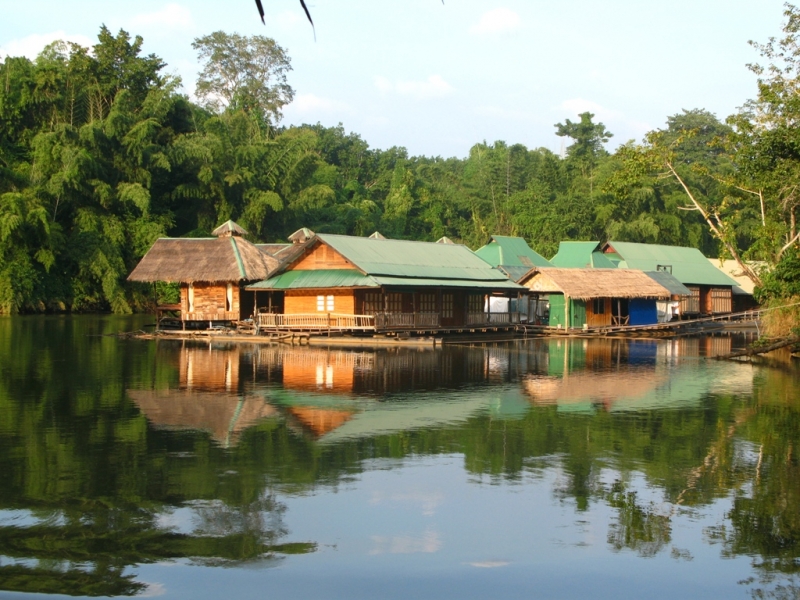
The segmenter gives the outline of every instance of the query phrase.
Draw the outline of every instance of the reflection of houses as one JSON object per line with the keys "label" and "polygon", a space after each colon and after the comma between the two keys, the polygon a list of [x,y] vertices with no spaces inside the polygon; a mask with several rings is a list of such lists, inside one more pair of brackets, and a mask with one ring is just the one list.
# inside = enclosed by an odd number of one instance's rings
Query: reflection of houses
{"label": "reflection of houses", "polygon": [[242,397],[219,393],[194,391],[186,389],[173,390],[129,390],[128,395],[136,404],[139,409],[154,427],[173,430],[200,430],[209,432],[214,440],[223,447],[234,445],[244,430],[264,420],[278,415],[276,409],[264,400],[256,397]]}
{"label": "reflection of houses", "polygon": [[519,321],[518,314],[508,311],[492,312],[488,297],[516,297],[524,290],[462,245],[331,235],[314,235],[296,240],[299,248],[282,266],[281,273],[247,288],[256,292],[261,310],[258,327],[265,330],[346,331],[354,332],[432,332],[511,328]]}
{"label": "reflection of houses", "polygon": [[728,313],[732,311],[732,288],[736,282],[709,263],[708,259],[696,248],[651,244],[612,241],[602,244],[591,242],[561,242],[558,254],[550,261],[558,267],[569,268],[584,267],[630,269],[645,271],[660,271],[669,273],[690,290],[690,295],[683,298],[680,304],[680,313],[690,315]]}
{"label": "reflection of houses", "polygon": [[[148,420],[157,428],[208,431],[217,443],[226,447],[235,444],[241,432],[265,419],[276,416],[276,409],[262,399],[245,393],[242,384],[249,378],[252,371],[252,358],[239,345],[221,346],[184,343],[179,346],[166,345],[159,360],[177,368],[178,389],[129,390],[128,394]],[[171,351],[177,349],[177,358]]]}
{"label": "reflection of houses", "polygon": [[547,295],[549,302],[549,326],[566,328],[601,327],[615,325],[643,325],[658,323],[657,301],[668,302],[676,292],[688,295],[689,291],[666,273],[659,274],[660,279],[671,279],[669,289],[642,271],[609,269],[543,268],[532,270],[519,282],[537,296]]}
{"label": "reflection of houses", "polygon": [[[404,348],[369,351],[327,350],[282,348],[272,354],[273,360],[283,363],[283,389],[270,393],[270,399],[294,428],[324,442],[354,437],[364,437],[435,425],[462,422],[479,411],[491,411],[499,417],[517,415],[529,407],[516,388],[510,389],[475,385],[506,379],[510,351],[506,348],[454,349],[448,352]],[[456,393],[443,393],[448,388]]]}
{"label": "reflection of houses", "polygon": [[254,314],[254,294],[243,289],[245,284],[266,278],[278,267],[279,261],[241,237],[246,232],[231,220],[214,230],[215,238],[159,238],[129,276],[129,281],[144,282],[176,282],[181,284],[180,305],[159,307],[161,311],[170,310],[180,311],[180,320],[185,328],[188,323],[195,325],[246,319]]}
{"label": "reflection of houses", "polygon": [[565,339],[549,340],[549,367],[546,373],[530,374],[523,379],[522,387],[531,402],[536,405],[556,405],[559,411],[595,411],[598,407],[611,411],[646,410],[684,406],[698,406],[710,394],[723,393],[727,394],[750,393],[753,383],[753,370],[751,366],[722,361],[695,361],[689,369],[674,368],[674,360],[701,355],[723,348],[722,340],[731,338],[710,338],[718,341],[707,343],[707,339],[686,338],[656,341],[649,340]]}

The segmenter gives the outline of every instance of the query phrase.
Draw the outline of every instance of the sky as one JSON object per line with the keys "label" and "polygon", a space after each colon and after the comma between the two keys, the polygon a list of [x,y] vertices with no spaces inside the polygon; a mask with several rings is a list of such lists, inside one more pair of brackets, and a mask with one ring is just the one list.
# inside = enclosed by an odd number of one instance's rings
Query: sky
{"label": "sky", "polygon": [[181,76],[186,94],[192,96],[200,65],[191,44],[195,38],[217,31],[271,37],[288,52],[293,64],[288,83],[295,89],[295,100],[285,108],[282,124],[320,123],[357,133],[373,148],[405,147],[413,155],[466,157],[474,143],[502,141],[561,152],[566,141],[556,136],[554,125],[588,110],[615,135],[606,147],[610,150],[629,140],[640,141],[646,132],[664,126],[667,117],[690,109],[703,108],[724,119],[757,93],[756,77],[746,66],[761,59],[748,40],[763,41],[782,34],[784,0],[444,0],[306,0],[316,26],[316,38],[297,0],[263,0],[266,24],[262,24],[253,0],[138,0],[134,2],[110,2],[106,0],[0,0],[0,56],[36,56],[45,44],[64,38],[91,47],[103,23],[116,33],[120,28],[144,38],[144,52],[156,54],[167,63],[166,72]]}

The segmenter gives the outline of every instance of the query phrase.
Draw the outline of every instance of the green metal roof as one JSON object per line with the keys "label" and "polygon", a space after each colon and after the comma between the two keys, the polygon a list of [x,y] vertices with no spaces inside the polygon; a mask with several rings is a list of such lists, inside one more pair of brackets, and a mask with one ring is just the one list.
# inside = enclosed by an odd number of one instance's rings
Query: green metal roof
{"label": "green metal roof", "polygon": [[628,268],[646,271],[658,271],[660,266],[671,268],[672,275],[683,284],[693,284],[731,286],[736,285],[736,282],[711,264],[708,260],[698,249],[686,247],[611,241],[607,243],[623,261],[619,263],[619,268]]}
{"label": "green metal roof", "polygon": [[[320,241],[327,244],[368,275],[407,278],[501,282],[507,280],[505,274],[492,267],[465,246],[456,244],[439,244],[431,242],[379,239],[373,239],[339,235],[326,234],[317,236]],[[445,281],[439,281],[438,285],[446,285]]]}
{"label": "green metal roof", "polygon": [[670,295],[691,296],[691,291],[672,275],[670,273],[663,271],[647,271],[645,274],[669,291]]}
{"label": "green metal roof", "polygon": [[493,235],[491,241],[474,252],[491,266],[525,267],[529,269],[535,266],[546,267],[553,266],[551,262],[531,249],[523,238],[507,236]]}
{"label": "green metal roof", "polygon": [[347,287],[352,288],[365,287],[395,287],[399,286],[460,288],[495,289],[521,290],[521,287],[507,279],[492,281],[394,277],[365,275],[355,270],[297,270],[286,272],[246,287],[250,290],[322,289]]}
{"label": "green metal roof", "polygon": [[322,288],[355,287],[377,287],[381,286],[373,278],[355,270],[297,270],[289,271],[246,287],[252,290],[276,290]]}
{"label": "green metal roof", "polygon": [[616,264],[611,261],[599,251],[599,242],[593,241],[569,241],[565,242],[560,242],[558,252],[550,261],[554,266],[562,268],[615,268]]}
{"label": "green metal roof", "polygon": [[506,273],[511,281],[518,282],[526,275],[531,271],[531,267],[523,266],[517,266],[501,265],[497,267],[497,268]]}
{"label": "green metal roof", "polygon": [[500,289],[521,291],[526,289],[525,288],[508,279],[489,281],[422,278],[409,278],[377,276],[372,277],[382,286],[405,286],[440,287],[447,288],[452,287],[467,288],[490,289]]}

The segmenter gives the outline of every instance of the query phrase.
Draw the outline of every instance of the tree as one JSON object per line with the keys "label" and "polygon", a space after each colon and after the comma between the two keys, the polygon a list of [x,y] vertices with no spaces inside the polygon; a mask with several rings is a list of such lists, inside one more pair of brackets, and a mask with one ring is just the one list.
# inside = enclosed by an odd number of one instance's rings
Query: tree
{"label": "tree", "polygon": [[291,70],[290,59],[284,50],[273,40],[264,36],[244,36],[217,31],[209,35],[195,39],[192,45],[204,65],[197,82],[196,95],[210,110],[219,113],[225,110],[244,110],[265,125],[275,125],[280,121],[282,108],[293,100],[294,92],[287,82],[287,73]]}
{"label": "tree", "polygon": [[767,67],[754,63],[748,66],[758,77],[758,97],[746,103],[739,113],[728,119],[735,131],[730,140],[730,150],[735,156],[742,187],[753,191],[760,199],[765,233],[761,242],[772,254],[772,262],[778,263],[788,248],[800,248],[800,228],[798,224],[798,212],[800,208],[800,133],[797,126],[800,117],[800,10],[791,4],[786,4],[784,34],[780,39],[770,38],[766,44],[750,43],[768,63]]}
{"label": "tree", "polygon": [[573,138],[574,142],[567,149],[567,154],[571,162],[579,168],[583,177],[588,177],[590,182],[590,196],[593,195],[592,175],[599,158],[608,155],[603,146],[613,135],[605,127],[603,123],[593,123],[592,120],[595,115],[587,111],[579,115],[581,121],[573,123],[567,118],[564,123],[555,124],[557,136]]}

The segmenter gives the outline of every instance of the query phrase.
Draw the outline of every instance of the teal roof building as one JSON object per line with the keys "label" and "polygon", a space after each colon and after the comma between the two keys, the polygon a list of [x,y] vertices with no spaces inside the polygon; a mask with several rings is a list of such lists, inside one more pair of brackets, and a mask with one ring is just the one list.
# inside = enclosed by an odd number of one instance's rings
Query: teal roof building
{"label": "teal roof building", "polygon": [[523,238],[509,236],[493,235],[488,243],[475,251],[477,255],[492,266],[501,269],[513,281],[518,281],[534,267],[552,267],[552,263],[532,249]]}

